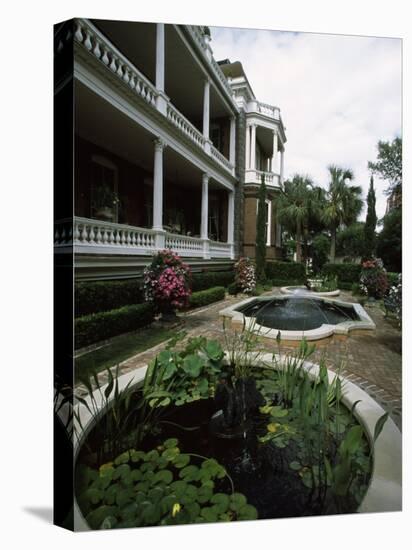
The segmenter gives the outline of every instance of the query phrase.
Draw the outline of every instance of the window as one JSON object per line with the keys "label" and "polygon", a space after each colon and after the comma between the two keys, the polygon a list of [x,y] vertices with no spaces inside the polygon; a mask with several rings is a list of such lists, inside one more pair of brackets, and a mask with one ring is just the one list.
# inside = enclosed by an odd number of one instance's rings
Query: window
{"label": "window", "polygon": [[91,202],[90,209],[92,218],[102,219],[106,221],[118,222],[118,170],[115,164],[104,157],[97,155],[92,155],[91,182]]}

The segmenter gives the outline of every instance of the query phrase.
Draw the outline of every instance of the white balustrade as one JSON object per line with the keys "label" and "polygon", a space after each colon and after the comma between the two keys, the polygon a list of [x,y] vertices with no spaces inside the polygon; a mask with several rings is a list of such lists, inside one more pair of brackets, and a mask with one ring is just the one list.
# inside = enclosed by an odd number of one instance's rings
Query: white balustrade
{"label": "white balustrade", "polygon": [[76,20],[75,40],[85,48],[105,65],[135,93],[154,107],[156,106],[156,100],[158,93],[155,87],[126,57],[101,34],[96,27],[86,20]]}
{"label": "white balustrade", "polygon": [[280,110],[278,107],[268,104],[261,102],[256,102],[257,108],[256,106],[257,112],[258,112],[265,115],[270,117],[276,120],[280,120]]}
{"label": "white balustrade", "polygon": [[215,257],[228,258],[231,256],[231,244],[229,243],[213,241],[209,241],[209,253],[211,258]]}
{"label": "white balustrade", "polygon": [[168,120],[188,137],[192,141],[197,145],[203,149],[205,143],[205,139],[201,132],[186,119],[170,102],[167,106],[167,116]]}
{"label": "white balustrade", "polygon": [[175,251],[184,256],[203,256],[203,243],[201,239],[196,238],[182,235],[166,233],[165,242],[166,248],[169,248]]}
{"label": "white balustrade", "polygon": [[210,147],[211,155],[220,165],[221,165],[228,170],[231,171],[233,170],[233,166],[227,158],[219,151],[213,146]]}
{"label": "white balustrade", "polygon": [[[70,247],[74,246],[74,251],[92,254],[124,254],[150,256],[160,248],[156,244],[157,231],[150,229],[79,217],[61,220],[55,224],[54,243],[56,248]],[[204,240],[190,236],[161,232],[165,237],[164,247],[172,249],[183,257],[204,257]],[[210,253],[211,257],[229,258],[231,250],[230,244],[210,241]]]}
{"label": "white balustrade", "polygon": [[273,187],[279,187],[279,174],[273,172],[269,172],[257,170],[245,170],[245,183],[261,184],[262,178],[262,174],[265,179],[265,185]]}

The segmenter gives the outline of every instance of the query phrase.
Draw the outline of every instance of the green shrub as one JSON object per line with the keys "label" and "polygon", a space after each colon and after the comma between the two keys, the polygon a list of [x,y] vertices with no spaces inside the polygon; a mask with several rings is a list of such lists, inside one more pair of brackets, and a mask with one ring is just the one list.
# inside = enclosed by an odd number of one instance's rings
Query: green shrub
{"label": "green shrub", "polygon": [[[361,269],[361,264],[347,263],[338,264],[336,263],[328,263],[323,266],[322,272],[324,276],[337,276],[339,288],[344,288],[341,283],[350,283],[359,282]],[[351,287],[351,283],[348,288],[349,290]]]}
{"label": "green shrub", "polygon": [[238,287],[236,283],[234,282],[232,283],[230,283],[227,288],[230,295],[235,295],[239,293],[240,292]]}
{"label": "green shrub", "polygon": [[217,286],[206,290],[195,292],[190,296],[190,307],[194,308],[204,306],[217,301],[225,299],[225,288],[221,286]]}
{"label": "green shrub", "polygon": [[143,303],[144,297],[140,279],[130,279],[126,280],[87,282],[77,282],[75,288],[75,316],[79,317],[110,310],[117,309],[124,306]]}
{"label": "green shrub", "polygon": [[206,290],[213,287],[220,286],[226,287],[230,284],[234,282],[234,271],[218,271],[214,272],[210,272],[192,273],[192,292],[198,292],[196,291]]}
{"label": "green shrub", "polygon": [[276,280],[286,281],[286,284],[293,284],[289,281],[299,281],[295,284],[303,283],[306,278],[305,266],[301,263],[294,262],[274,261],[267,261],[265,270],[267,278],[273,281]]}
{"label": "green shrub", "polygon": [[75,320],[75,348],[77,349],[111,337],[134,330],[149,325],[153,320],[153,306],[148,303],[131,305],[105,312],[102,312],[80,317]]}
{"label": "green shrub", "polygon": [[393,272],[387,272],[388,282],[389,282],[389,286],[395,286],[399,283],[398,282],[399,273]]}
{"label": "green shrub", "polygon": [[351,290],[353,294],[361,295],[359,294],[361,294],[360,284],[358,283],[353,283],[351,286]]}

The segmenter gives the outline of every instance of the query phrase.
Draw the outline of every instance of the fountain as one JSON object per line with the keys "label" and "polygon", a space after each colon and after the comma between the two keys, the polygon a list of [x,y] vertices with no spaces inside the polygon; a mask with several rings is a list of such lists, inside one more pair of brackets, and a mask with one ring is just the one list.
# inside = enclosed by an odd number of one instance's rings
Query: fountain
{"label": "fountain", "polygon": [[347,336],[351,330],[375,330],[375,324],[361,305],[327,298],[323,298],[302,288],[297,288],[287,296],[278,296],[255,298],[250,298],[227,308],[219,312],[220,316],[230,321],[234,327],[249,326],[254,323],[261,336],[276,339],[280,330],[282,341],[300,341],[304,335],[307,340],[318,340],[329,337],[335,334]]}

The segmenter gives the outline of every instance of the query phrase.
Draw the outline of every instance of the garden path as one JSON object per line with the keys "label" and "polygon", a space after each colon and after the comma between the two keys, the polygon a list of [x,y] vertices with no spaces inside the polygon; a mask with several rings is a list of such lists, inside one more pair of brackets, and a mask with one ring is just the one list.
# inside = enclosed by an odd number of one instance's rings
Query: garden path
{"label": "garden path", "polygon": [[[402,407],[402,377],[401,332],[392,321],[385,319],[383,312],[377,304],[366,304],[365,308],[377,326],[374,334],[355,334],[343,341],[334,339],[316,350],[311,360],[316,361],[323,355],[328,367],[334,370],[342,364],[341,373],[360,386],[379,402],[384,409],[388,411],[397,425],[401,429]],[[185,330],[186,336],[177,346],[182,346],[189,337],[198,336],[219,340],[224,345],[225,338],[222,322],[218,315],[219,311],[239,301],[245,297],[228,296],[225,300],[212,305],[179,315],[181,323],[175,330]],[[131,357],[118,366],[121,374],[144,366],[167,346],[167,342],[163,342],[157,346]],[[276,342],[265,339],[262,348],[271,351],[278,351]],[[357,300],[348,292],[342,292],[340,298],[345,301],[353,302]],[[101,372],[98,379],[103,383],[107,380],[107,372]],[[275,288],[266,294],[280,294],[279,288]],[[81,385],[75,389],[79,394],[83,393]],[[288,352],[288,348],[281,344],[281,351]]]}

